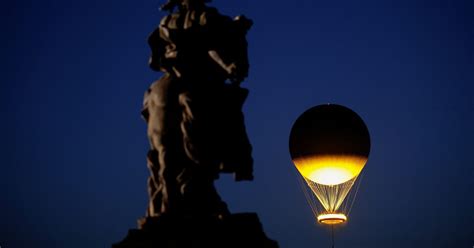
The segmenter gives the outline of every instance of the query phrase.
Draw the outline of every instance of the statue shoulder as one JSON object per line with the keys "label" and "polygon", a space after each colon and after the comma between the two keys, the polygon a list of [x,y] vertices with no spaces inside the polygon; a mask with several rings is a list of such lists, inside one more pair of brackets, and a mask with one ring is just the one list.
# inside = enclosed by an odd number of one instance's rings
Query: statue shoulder
{"label": "statue shoulder", "polygon": [[160,27],[164,27],[172,29],[176,29],[177,27],[177,21],[179,17],[179,14],[177,13],[173,13],[168,15],[167,15],[162,18],[160,22]]}
{"label": "statue shoulder", "polygon": [[209,14],[212,15],[220,15],[220,14],[217,8],[213,7],[206,7],[206,10],[204,12]]}
{"label": "statue shoulder", "polygon": [[213,7],[206,7],[205,11],[202,12],[199,22],[201,26],[204,26],[208,24],[225,22],[227,21],[231,21],[231,18],[227,16],[223,15],[221,15],[217,9]]}

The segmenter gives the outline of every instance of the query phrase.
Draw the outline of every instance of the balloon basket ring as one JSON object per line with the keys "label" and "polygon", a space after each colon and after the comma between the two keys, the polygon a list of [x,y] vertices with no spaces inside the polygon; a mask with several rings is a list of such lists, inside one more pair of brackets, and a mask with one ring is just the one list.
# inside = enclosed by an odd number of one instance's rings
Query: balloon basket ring
{"label": "balloon basket ring", "polygon": [[326,214],[321,214],[317,216],[317,219],[319,223],[330,225],[340,224],[346,222],[347,220],[347,216],[341,213],[324,213]]}

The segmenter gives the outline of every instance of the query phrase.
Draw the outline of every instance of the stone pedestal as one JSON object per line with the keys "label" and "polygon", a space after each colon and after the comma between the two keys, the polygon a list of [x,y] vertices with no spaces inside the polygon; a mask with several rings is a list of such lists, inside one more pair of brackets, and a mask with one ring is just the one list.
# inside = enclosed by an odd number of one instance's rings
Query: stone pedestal
{"label": "stone pedestal", "polygon": [[113,245],[112,248],[278,248],[278,244],[274,241],[266,237],[258,217],[255,213],[241,213],[227,216],[223,218],[211,217],[192,217],[164,216],[142,219],[139,224],[142,228],[130,230],[128,234],[123,241]]}

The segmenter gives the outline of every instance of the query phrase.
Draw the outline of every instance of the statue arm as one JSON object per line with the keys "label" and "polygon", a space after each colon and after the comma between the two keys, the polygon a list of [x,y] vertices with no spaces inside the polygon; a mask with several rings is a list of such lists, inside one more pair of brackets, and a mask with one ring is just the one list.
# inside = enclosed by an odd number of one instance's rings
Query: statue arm
{"label": "statue arm", "polygon": [[226,71],[233,84],[239,84],[244,80],[237,76],[237,67],[235,63],[226,64],[223,59],[216,50],[212,50],[208,51],[209,56],[223,69]]}
{"label": "statue arm", "polygon": [[239,84],[247,77],[249,68],[247,52],[247,47],[246,34],[253,22],[243,16],[238,16],[233,21],[230,17],[219,14],[216,9],[210,8],[201,19],[201,25],[204,25],[208,27],[209,35],[209,48],[208,52],[210,57],[227,73],[229,79],[235,84]]}

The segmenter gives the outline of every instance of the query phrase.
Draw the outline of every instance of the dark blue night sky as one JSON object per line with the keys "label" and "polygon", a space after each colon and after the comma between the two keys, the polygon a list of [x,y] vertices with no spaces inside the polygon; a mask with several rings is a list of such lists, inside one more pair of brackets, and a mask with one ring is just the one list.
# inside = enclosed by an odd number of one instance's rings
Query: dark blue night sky
{"label": "dark blue night sky", "polygon": [[[226,14],[235,15],[243,13],[254,20],[255,24],[249,34],[251,69],[249,79],[242,85],[252,90],[245,107],[247,128],[254,150],[256,180],[251,183],[236,183],[226,174],[215,184],[232,212],[257,212],[269,237],[277,240],[282,248],[330,247],[329,231],[316,224],[302,192],[288,150],[289,131],[295,119],[307,108],[323,103],[337,103],[350,107],[364,119],[371,133],[372,149],[356,202],[352,210],[349,224],[336,232],[336,247],[394,247],[473,247],[474,240],[474,1],[377,1],[373,0],[351,1],[215,0],[213,4]],[[31,247],[50,248],[107,247],[123,238],[128,229],[136,226],[136,219],[144,215],[147,202],[146,181],[148,174],[145,157],[148,147],[145,123],[140,117],[143,93],[151,82],[160,76],[149,69],[147,63],[149,52],[146,39],[164,13],[158,11],[159,1],[15,0],[1,2],[1,84],[0,88],[1,132],[0,247],[5,248]]]}

